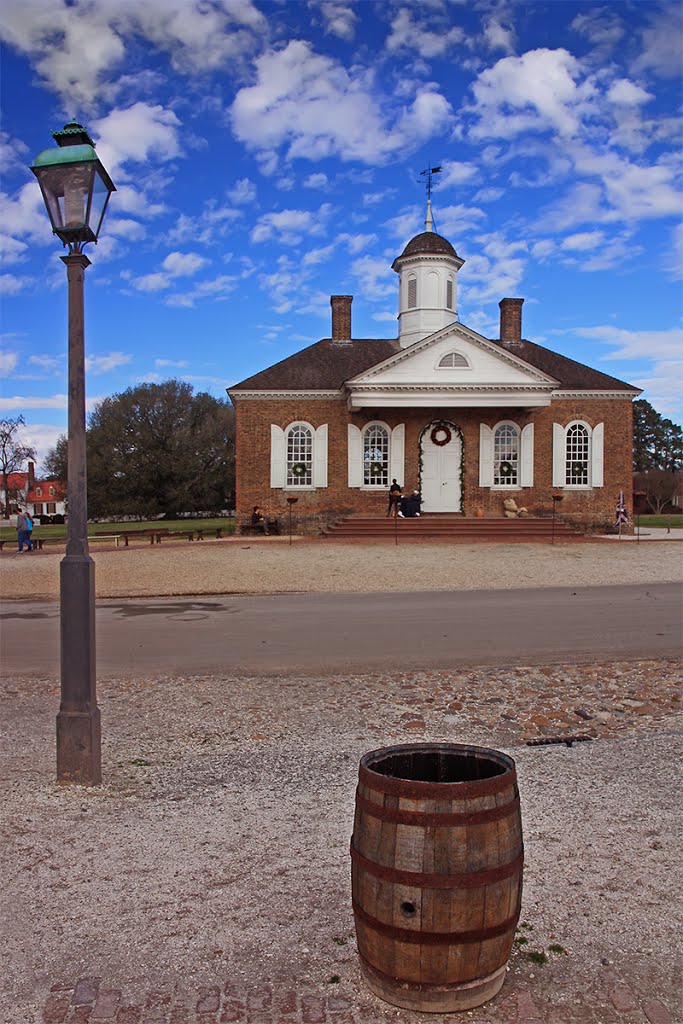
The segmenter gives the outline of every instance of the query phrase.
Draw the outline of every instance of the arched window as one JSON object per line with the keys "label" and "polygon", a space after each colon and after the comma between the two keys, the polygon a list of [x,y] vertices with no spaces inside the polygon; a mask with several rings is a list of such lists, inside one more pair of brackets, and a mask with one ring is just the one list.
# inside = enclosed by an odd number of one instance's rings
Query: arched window
{"label": "arched window", "polygon": [[42,495],[42,488],[40,487],[36,487],[36,495],[39,497],[43,496]]}
{"label": "arched window", "polygon": [[503,423],[495,427],[493,451],[494,456],[493,479],[493,486],[504,486],[519,487],[519,459],[520,441],[519,428],[513,423]]}
{"label": "arched window", "polygon": [[566,433],[565,462],[565,485],[570,486],[589,486],[590,450],[590,437],[588,428],[583,423],[574,423],[567,428]]}
{"label": "arched window", "polygon": [[438,368],[469,368],[469,363],[465,356],[458,352],[454,351],[446,354],[442,357],[438,364]]}
{"label": "arched window", "polygon": [[379,486],[386,488],[389,482],[389,430],[381,424],[370,424],[363,430],[363,486]]}
{"label": "arched window", "polygon": [[50,496],[54,496],[55,492],[55,489],[53,485],[49,486],[49,494]]}
{"label": "arched window", "polygon": [[310,427],[300,424],[293,424],[286,432],[286,487],[311,486],[313,479],[313,432]]}

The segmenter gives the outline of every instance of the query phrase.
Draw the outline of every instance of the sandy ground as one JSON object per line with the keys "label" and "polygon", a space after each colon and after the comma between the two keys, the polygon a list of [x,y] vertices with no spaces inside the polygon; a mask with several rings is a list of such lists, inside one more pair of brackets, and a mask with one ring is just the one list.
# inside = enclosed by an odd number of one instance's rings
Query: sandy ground
{"label": "sandy ground", "polygon": [[[3,882],[0,934],[0,1020],[5,1024],[38,1024],[50,985],[94,976],[134,998],[154,987],[190,991],[229,980],[259,983],[277,976],[328,991],[331,979],[354,1006],[369,998],[359,976],[350,903],[348,852],[358,761],[367,749],[419,739],[483,744],[510,752],[519,770],[526,851],[523,919],[529,944],[516,946],[508,985],[527,987],[540,1006],[560,997],[590,1000],[605,969],[664,1003],[677,1022],[683,985],[680,802],[683,779],[680,666],[654,660],[632,664],[510,666],[506,669],[349,675],[319,678],[199,676],[107,679],[101,688],[104,783],[92,789],[58,787],[54,780],[54,719],[60,690],[56,678],[13,678],[2,682],[0,773],[3,789],[0,866]],[[298,591],[471,588],[674,581],[681,578],[681,545],[513,545],[430,545],[401,548],[273,542],[187,544],[96,553],[99,596]],[[0,558],[3,591],[18,597],[56,597],[60,553]],[[591,742],[527,747],[527,739],[558,734],[590,734]],[[372,1018],[418,1024],[425,1016],[395,1011],[374,1000]],[[507,1021],[495,1000],[476,1015],[483,1022]],[[527,952],[547,952],[548,965],[533,964]]]}
{"label": "sandy ground", "polygon": [[[96,564],[97,597],[106,597],[258,593],[458,590],[660,582],[675,582],[683,579],[683,542],[676,541],[652,543],[486,544],[439,543],[402,545],[333,543],[326,541],[295,541],[291,546],[285,538],[196,542],[170,541],[154,547],[144,544],[126,548],[102,550],[92,544],[91,552]],[[5,551],[0,558],[0,586],[5,598],[54,599],[59,596],[59,564],[64,552],[48,548],[44,551],[20,555]]]}

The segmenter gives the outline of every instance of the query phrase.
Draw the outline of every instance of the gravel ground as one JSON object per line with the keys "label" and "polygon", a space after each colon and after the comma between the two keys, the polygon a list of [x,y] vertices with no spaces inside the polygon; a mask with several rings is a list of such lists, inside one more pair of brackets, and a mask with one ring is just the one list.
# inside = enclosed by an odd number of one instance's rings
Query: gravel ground
{"label": "gravel ground", "polygon": [[[676,541],[645,544],[626,543],[516,544],[424,544],[403,546],[302,541],[288,545],[287,540],[166,542],[158,546],[143,545],[119,549],[99,550],[93,545],[91,551],[96,564],[97,597],[306,592],[421,591],[660,582],[675,582],[683,578],[683,543]],[[59,594],[59,564],[64,552],[46,548],[44,552],[24,554],[3,553],[0,559],[0,581],[3,593],[23,599],[56,599]]]}
{"label": "gravel ground", "polygon": [[[141,1002],[150,989],[191,993],[224,982],[263,984],[277,977],[322,993],[333,990],[355,1007],[372,1005],[366,1019],[421,1024],[425,1017],[369,1000],[358,971],[351,915],[348,853],[358,762],[367,749],[417,739],[481,744],[510,752],[519,770],[526,852],[523,928],[505,989],[531,992],[538,1007],[560,1000],[593,1006],[607,970],[635,992],[657,998],[679,1022],[683,984],[680,801],[683,778],[680,666],[667,660],[429,672],[295,677],[174,676],[106,679],[98,689],[103,721],[103,786],[58,788],[54,781],[54,717],[60,691],[56,678],[14,678],[1,682],[0,771],[3,789],[0,864],[4,893],[0,915],[0,1020],[5,1024],[39,1024],[50,986],[91,976]],[[428,545],[400,550],[352,545],[209,542],[96,553],[99,596],[326,590],[436,589],[673,581],[680,578],[680,546],[543,545]],[[5,591],[24,598],[57,596],[59,552],[0,559]],[[476,1022],[507,1022],[504,998],[477,1011]],[[526,746],[528,739],[589,734],[590,742]],[[561,1020],[612,1021],[615,1015],[594,1015]],[[644,1022],[645,1016],[625,1015],[618,1020]],[[528,953],[547,956],[544,966]]]}

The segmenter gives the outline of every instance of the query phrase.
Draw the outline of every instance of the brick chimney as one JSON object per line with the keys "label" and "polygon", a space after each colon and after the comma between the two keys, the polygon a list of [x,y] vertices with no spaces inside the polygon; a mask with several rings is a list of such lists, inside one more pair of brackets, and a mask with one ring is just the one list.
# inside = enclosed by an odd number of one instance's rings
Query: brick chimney
{"label": "brick chimney", "polygon": [[521,328],[523,298],[504,298],[499,302],[500,314],[500,342],[508,347],[514,347],[519,345],[522,339]]}
{"label": "brick chimney", "polygon": [[330,299],[332,310],[332,341],[349,341],[351,338],[351,305],[353,300],[353,296],[347,295],[333,295]]}
{"label": "brick chimney", "polygon": [[28,491],[32,491],[35,485],[35,464],[31,461],[29,461],[27,466],[28,472]]}

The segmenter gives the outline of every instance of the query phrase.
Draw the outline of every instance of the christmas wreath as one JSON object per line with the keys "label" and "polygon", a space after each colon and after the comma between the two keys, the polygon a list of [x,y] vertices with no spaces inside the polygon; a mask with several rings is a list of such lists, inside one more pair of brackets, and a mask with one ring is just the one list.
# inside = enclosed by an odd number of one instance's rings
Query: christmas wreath
{"label": "christmas wreath", "polygon": [[576,461],[571,463],[571,474],[575,477],[579,477],[586,474],[586,464],[580,461]]}
{"label": "christmas wreath", "polygon": [[305,463],[301,462],[296,462],[291,467],[291,472],[292,476],[300,478],[305,476],[307,472],[307,467]]}
{"label": "christmas wreath", "polygon": [[440,447],[447,445],[451,441],[452,437],[450,428],[444,424],[438,424],[432,428],[430,436],[432,443],[437,446]]}
{"label": "christmas wreath", "polygon": [[514,468],[511,462],[507,461],[501,461],[499,469],[499,474],[501,478],[506,479],[510,478],[514,472]]}
{"label": "christmas wreath", "polygon": [[374,461],[370,463],[369,471],[371,476],[378,476],[382,474],[384,470],[384,466],[382,462]]}

